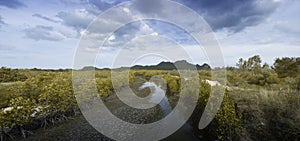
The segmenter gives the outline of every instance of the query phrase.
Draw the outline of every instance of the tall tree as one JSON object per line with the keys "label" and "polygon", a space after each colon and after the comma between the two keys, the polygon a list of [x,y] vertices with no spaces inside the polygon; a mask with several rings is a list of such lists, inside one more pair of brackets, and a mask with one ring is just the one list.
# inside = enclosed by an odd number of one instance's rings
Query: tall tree
{"label": "tall tree", "polygon": [[273,66],[274,69],[280,78],[289,77],[297,77],[298,74],[299,76],[300,70],[300,60],[299,56],[298,58],[291,57],[293,58],[286,57],[282,57],[284,58],[277,58],[274,63]]}

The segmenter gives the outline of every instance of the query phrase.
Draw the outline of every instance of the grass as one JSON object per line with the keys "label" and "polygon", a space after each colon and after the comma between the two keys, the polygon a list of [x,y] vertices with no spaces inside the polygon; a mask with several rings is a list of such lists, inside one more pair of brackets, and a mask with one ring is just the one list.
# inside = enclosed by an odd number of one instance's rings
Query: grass
{"label": "grass", "polygon": [[243,118],[244,138],[249,138],[255,140],[288,140],[286,139],[299,140],[300,138],[300,96],[299,91],[272,91],[264,89],[248,89],[246,90],[240,89],[238,90],[230,91],[230,95],[234,100],[237,105],[239,112],[242,113]]}
{"label": "grass", "polygon": [[8,106],[8,104],[11,99],[16,97],[17,95],[17,90],[22,84],[22,82],[12,82],[8,83],[0,83],[0,108],[4,108]]}

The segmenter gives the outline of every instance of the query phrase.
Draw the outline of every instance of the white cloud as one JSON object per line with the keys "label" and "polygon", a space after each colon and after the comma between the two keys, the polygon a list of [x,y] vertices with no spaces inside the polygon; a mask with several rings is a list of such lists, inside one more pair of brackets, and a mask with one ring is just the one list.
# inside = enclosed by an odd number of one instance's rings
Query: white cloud
{"label": "white cloud", "polygon": [[61,19],[63,24],[70,27],[74,28],[75,30],[79,32],[87,27],[89,24],[95,17],[94,15],[90,13],[84,8],[82,9],[75,9],[74,11],[64,12],[59,12],[57,15],[57,17]]}
{"label": "white cloud", "polygon": [[[1,28],[0,34],[5,38],[0,39],[1,44],[0,49],[9,59],[2,61],[2,65],[19,66],[33,66],[42,67],[46,65],[39,60],[51,62],[55,57],[56,62],[52,62],[52,66],[59,66],[65,62],[56,60],[65,60],[65,55],[71,56],[68,66],[72,66],[72,57],[78,41],[78,35],[88,36],[89,40],[83,42],[86,46],[86,52],[93,53],[97,51],[104,39],[107,39],[107,44],[102,50],[102,59],[109,67],[109,62],[114,60],[112,55],[117,54],[118,50],[123,48],[124,43],[129,42],[130,47],[140,47],[140,52],[130,50],[134,50],[137,48],[128,48],[128,55],[135,53],[156,52],[167,52],[172,56],[179,58],[182,54],[176,50],[175,44],[163,40],[160,36],[174,39],[186,43],[190,42],[182,32],[167,27],[173,25],[162,25],[145,21],[139,24],[130,25],[123,25],[122,23],[135,19],[143,18],[145,15],[154,17],[172,19],[180,23],[187,25],[189,31],[201,31],[202,27],[197,27],[195,23],[199,23],[190,15],[186,14],[184,10],[164,5],[159,5],[160,1],[155,1],[158,5],[150,4],[154,2],[146,0],[148,4],[142,5],[140,9],[133,7],[122,6],[118,9],[111,12],[105,17],[95,22],[96,25],[85,31],[87,26],[97,15],[121,1],[119,0],[110,1],[106,0],[90,0],[86,1],[78,0],[71,0],[73,2],[63,5],[57,1],[44,3],[31,1],[24,3],[28,6],[19,9],[3,8],[0,11],[5,23]],[[247,58],[256,54],[261,55],[262,59],[271,64],[275,57],[292,56],[299,56],[299,46],[300,42],[299,21],[298,15],[299,11],[299,1],[273,0],[269,3],[265,0],[260,3],[259,0],[243,3],[236,0],[232,3],[213,1],[207,1],[199,2],[203,5],[197,5],[196,1],[191,1],[190,5],[201,13],[201,9],[211,13],[202,15],[212,19],[209,21],[214,22],[215,29],[220,29],[216,33],[221,44],[227,65],[234,65],[240,57]],[[204,52],[193,45],[185,46],[185,50],[191,56],[200,64],[207,61]],[[227,27],[233,29],[243,29],[242,32],[228,34],[223,27]],[[123,28],[114,33],[110,33],[115,26]],[[8,54],[6,54],[10,46],[17,48]],[[208,6],[203,4],[216,3],[221,4]],[[40,14],[35,17],[31,17],[36,13]],[[28,53],[34,51],[34,55]],[[231,10],[228,5],[233,6]],[[155,9],[151,11],[151,6]],[[28,60],[26,63],[22,60]],[[152,61],[143,61],[146,63]],[[155,16],[156,12],[160,13]],[[61,51],[61,55],[57,56]],[[168,11],[171,9],[175,11]],[[66,2],[70,1],[62,0]]]}
{"label": "white cloud", "polygon": [[58,41],[63,40],[65,37],[62,33],[55,31],[53,27],[49,26],[45,26],[40,25],[30,28],[25,29],[24,32],[26,36],[27,37],[34,40],[38,41],[41,40]]}
{"label": "white cloud", "polygon": [[123,12],[124,11],[129,14],[132,12],[127,8],[125,8],[127,7],[123,8]]}
{"label": "white cloud", "polygon": [[113,35],[109,37],[108,40],[111,41],[115,40],[116,36],[115,38],[115,35]]}
{"label": "white cloud", "polygon": [[204,62],[209,62],[205,55],[201,47],[199,46],[181,46],[164,36],[142,35],[144,36],[137,36],[133,39],[127,44],[120,48],[115,49],[101,48],[97,60],[97,66],[113,67],[115,68],[123,66],[130,66],[136,63],[146,65],[152,64],[156,64],[162,61],[171,61],[184,60],[188,60],[189,62],[202,64]]}
{"label": "white cloud", "polygon": [[150,35],[154,36],[158,36],[158,33],[156,32],[151,33]]}

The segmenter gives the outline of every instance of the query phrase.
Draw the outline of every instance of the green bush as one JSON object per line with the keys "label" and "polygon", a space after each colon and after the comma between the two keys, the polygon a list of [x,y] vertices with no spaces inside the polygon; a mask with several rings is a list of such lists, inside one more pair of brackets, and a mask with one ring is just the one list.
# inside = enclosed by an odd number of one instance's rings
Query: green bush
{"label": "green bush", "polygon": [[168,89],[170,93],[175,94],[179,94],[180,92],[181,86],[180,82],[181,82],[179,77],[177,76],[165,75],[164,78],[167,84]]}
{"label": "green bush", "polygon": [[211,90],[211,86],[205,82],[202,81],[200,84],[200,87],[198,103],[190,119],[192,125],[199,135],[204,137],[204,139],[213,140],[233,140],[238,138],[241,134],[242,129],[241,122],[241,117],[239,113],[238,113],[233,100],[229,97],[227,89],[225,92],[222,104],[216,115],[211,123],[205,129],[199,130],[198,127],[199,122],[205,107],[206,107],[209,96],[210,98]]}
{"label": "green bush", "polygon": [[21,97],[17,97],[10,100],[9,106],[11,109],[5,111],[3,107],[3,109],[1,109],[0,116],[0,126],[3,127],[9,127],[11,128],[15,126],[22,126],[31,122],[33,118],[32,117],[31,115],[34,113],[34,109],[36,106],[36,102],[33,100],[26,98]]}
{"label": "green bush", "polygon": [[242,126],[241,122],[242,117],[241,116],[237,111],[234,101],[229,97],[228,92],[226,89],[222,104],[216,115],[216,116],[212,123],[212,131],[215,132],[216,136],[217,136],[218,140],[237,140],[239,136],[240,134],[241,136]]}
{"label": "green bush", "polygon": [[0,70],[0,82],[8,82],[21,81],[25,81],[27,78],[27,76],[21,73],[20,72],[19,70],[7,68],[5,67],[1,67]]}

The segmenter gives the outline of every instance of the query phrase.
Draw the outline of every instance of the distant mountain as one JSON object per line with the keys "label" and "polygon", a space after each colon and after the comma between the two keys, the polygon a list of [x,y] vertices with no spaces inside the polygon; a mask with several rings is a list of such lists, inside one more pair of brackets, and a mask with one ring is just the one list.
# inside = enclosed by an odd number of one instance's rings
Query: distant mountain
{"label": "distant mountain", "polygon": [[132,67],[131,68],[131,69],[136,70],[168,70],[185,69],[190,70],[195,68],[196,66],[197,70],[210,69],[212,68],[207,64],[205,63],[202,65],[195,64],[197,65],[195,65],[188,62],[184,60],[180,60],[173,63],[171,62],[163,62],[165,61],[158,63],[160,64],[155,65],[145,66],[140,65],[136,65]]}
{"label": "distant mountain", "polygon": [[[197,64],[195,65],[190,63],[185,60],[181,60],[173,63],[171,62],[163,62],[165,61],[158,63],[160,64],[154,65],[148,65],[144,66],[140,65],[136,65],[131,67],[122,67],[115,69],[118,70],[124,70],[128,69],[139,70],[174,70],[178,69],[183,70],[191,70],[195,68],[196,66],[197,70],[210,70],[211,68],[208,64],[204,63],[203,65],[199,65]],[[81,69],[82,70],[111,70],[107,68],[100,69],[93,66],[87,66]]]}

